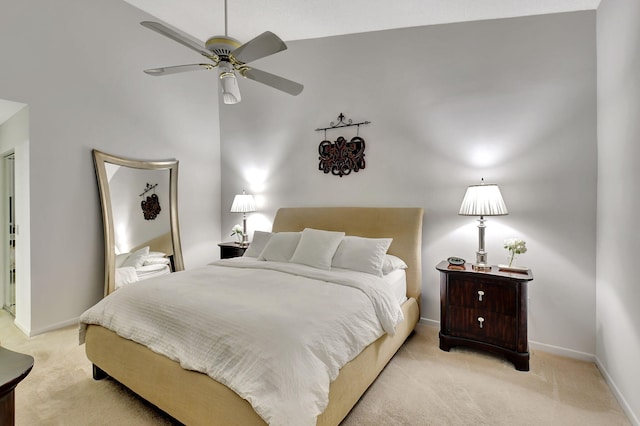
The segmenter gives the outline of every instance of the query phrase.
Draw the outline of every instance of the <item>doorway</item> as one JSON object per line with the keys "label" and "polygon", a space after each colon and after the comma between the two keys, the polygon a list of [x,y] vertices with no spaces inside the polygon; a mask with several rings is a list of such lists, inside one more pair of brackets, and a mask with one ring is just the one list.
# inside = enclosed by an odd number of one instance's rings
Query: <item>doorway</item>
{"label": "doorway", "polygon": [[16,241],[15,236],[16,230],[15,217],[15,155],[12,153],[3,157],[3,177],[4,184],[2,190],[2,207],[5,213],[0,216],[4,218],[4,226],[7,231],[6,233],[2,233],[5,237],[2,242],[6,254],[3,260],[4,264],[2,269],[4,271],[2,279],[3,285],[3,308],[15,317],[16,295],[16,278],[15,245]]}

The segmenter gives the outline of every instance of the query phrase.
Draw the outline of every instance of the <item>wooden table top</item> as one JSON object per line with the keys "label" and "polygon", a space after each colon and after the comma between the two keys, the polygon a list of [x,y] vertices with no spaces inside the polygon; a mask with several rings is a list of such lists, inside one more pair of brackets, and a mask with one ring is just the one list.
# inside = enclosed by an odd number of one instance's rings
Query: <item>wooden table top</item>
{"label": "wooden table top", "polygon": [[12,351],[2,347],[0,347],[0,395],[3,395],[12,389],[29,374],[34,364],[34,360],[32,356]]}

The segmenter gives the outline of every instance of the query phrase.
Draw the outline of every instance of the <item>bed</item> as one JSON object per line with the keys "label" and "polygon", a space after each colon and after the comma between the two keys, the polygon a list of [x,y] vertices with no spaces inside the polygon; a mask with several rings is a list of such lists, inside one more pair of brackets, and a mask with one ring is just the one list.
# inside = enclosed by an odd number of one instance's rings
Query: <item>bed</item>
{"label": "bed", "polygon": [[[330,383],[326,408],[317,418],[316,425],[336,425],[340,423],[410,334],[419,320],[421,284],[421,245],[423,210],[419,208],[370,208],[329,207],[325,208],[281,208],[277,213],[272,227],[275,233],[300,232],[307,228],[329,231],[343,231],[346,235],[370,238],[393,238],[388,253],[406,261],[406,299],[400,307],[403,319],[395,328],[395,334],[386,333],[369,345],[350,361],[340,368],[336,378]],[[266,423],[250,403],[228,387],[205,374],[182,368],[180,364],[102,326],[88,324],[83,331],[87,357],[94,365],[94,377],[99,378],[104,372],[142,397],[185,424],[262,425]]]}

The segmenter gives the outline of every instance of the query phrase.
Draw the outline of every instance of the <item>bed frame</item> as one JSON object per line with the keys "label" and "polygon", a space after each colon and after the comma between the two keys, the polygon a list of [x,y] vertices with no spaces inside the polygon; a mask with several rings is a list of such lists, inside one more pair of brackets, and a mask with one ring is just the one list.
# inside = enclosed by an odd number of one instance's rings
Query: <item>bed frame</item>
{"label": "bed frame", "polygon": [[[273,225],[273,232],[300,231],[307,227],[326,230],[343,231],[347,234],[373,238],[392,237],[393,241],[388,252],[402,258],[407,264],[407,300],[402,306],[405,320],[397,326],[395,336],[384,335],[366,348],[355,358],[342,368],[336,380],[331,383],[328,408],[318,417],[317,425],[337,425],[342,421],[411,333],[420,317],[422,225],[423,217],[423,208],[411,208],[320,207],[322,208],[283,208],[278,210]],[[86,331],[86,355],[94,365],[94,378],[108,375],[183,423],[191,425],[205,424],[236,425],[265,425],[264,420],[257,415],[249,403],[228,388],[204,374],[183,369],[178,363],[156,353],[137,343],[120,337],[108,329],[91,324]]]}

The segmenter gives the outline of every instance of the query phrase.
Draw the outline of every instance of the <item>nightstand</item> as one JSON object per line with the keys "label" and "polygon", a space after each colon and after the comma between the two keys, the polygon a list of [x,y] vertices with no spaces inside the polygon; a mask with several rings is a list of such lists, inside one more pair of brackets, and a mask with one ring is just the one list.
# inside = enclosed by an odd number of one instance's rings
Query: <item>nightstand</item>
{"label": "nightstand", "polygon": [[220,258],[223,259],[238,257],[242,257],[248,246],[242,247],[239,243],[233,242],[225,242],[217,244],[220,248]]}
{"label": "nightstand", "polygon": [[15,419],[15,388],[29,373],[33,367],[34,359],[32,356],[19,353],[0,347],[0,425],[14,425]]}
{"label": "nightstand", "polygon": [[449,269],[448,261],[442,261],[435,268],[440,271],[441,314],[440,349],[448,352],[451,347],[465,346],[501,355],[514,364],[516,370],[529,371],[529,355],[527,335],[527,283],[534,279],[530,269],[525,273],[502,272],[494,265],[489,272],[474,271],[470,263],[465,264],[464,270]]}

